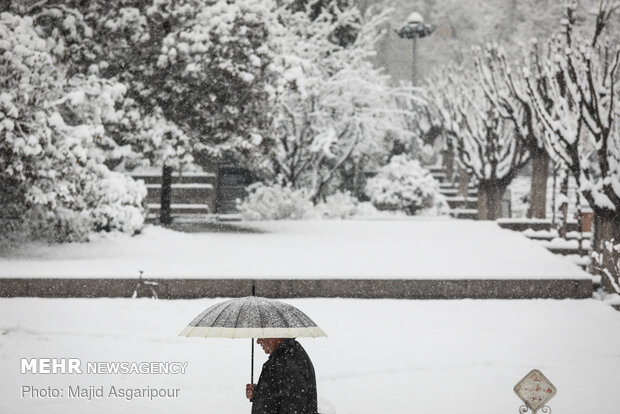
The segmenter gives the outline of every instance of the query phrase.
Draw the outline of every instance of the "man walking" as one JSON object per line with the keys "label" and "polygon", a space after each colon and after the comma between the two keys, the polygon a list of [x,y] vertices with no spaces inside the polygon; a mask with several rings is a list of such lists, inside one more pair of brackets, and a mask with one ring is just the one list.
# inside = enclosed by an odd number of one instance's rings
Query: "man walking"
{"label": "man walking", "polygon": [[258,338],[257,342],[269,356],[263,367],[257,384],[246,384],[246,397],[253,401],[252,414],[317,414],[317,395],[315,374],[313,364],[302,346],[294,338]]}

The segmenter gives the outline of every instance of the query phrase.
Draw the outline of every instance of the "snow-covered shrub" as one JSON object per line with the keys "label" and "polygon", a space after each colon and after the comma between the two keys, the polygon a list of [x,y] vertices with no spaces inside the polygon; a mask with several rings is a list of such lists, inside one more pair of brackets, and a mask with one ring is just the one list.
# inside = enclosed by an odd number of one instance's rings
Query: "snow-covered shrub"
{"label": "snow-covered shrub", "polygon": [[127,233],[133,234],[139,231],[144,225],[144,211],[142,207],[143,201],[147,194],[145,185],[141,182],[137,182],[126,175],[101,169],[102,177],[98,180],[93,182],[93,199],[98,201],[91,211],[95,231],[111,231],[116,230]]}
{"label": "snow-covered shrub", "polygon": [[248,197],[243,201],[238,203],[238,207],[244,220],[329,219],[346,219],[361,216],[367,217],[376,215],[377,211],[371,203],[365,202],[360,202],[348,192],[337,192],[327,197],[322,201],[315,205],[310,200],[310,193],[305,189],[294,189],[287,185],[279,184],[266,185],[261,183],[257,183],[247,187]]}
{"label": "snow-covered shrub", "polygon": [[104,166],[99,165],[93,170],[88,172],[88,179],[78,184],[81,189],[81,194],[66,202],[57,201],[51,205],[33,203],[24,211],[26,225],[20,229],[22,233],[27,233],[33,238],[57,242],[88,240],[91,233],[105,231],[117,231],[134,234],[142,229],[145,217],[143,205],[143,201],[146,196],[146,188],[142,182],[137,182],[127,175],[110,171]]}
{"label": "snow-covered shrub", "polygon": [[425,144],[420,148],[419,157],[420,161],[425,165],[433,165],[437,163],[438,157],[438,153],[432,145]]}
{"label": "snow-covered shrub", "polygon": [[381,210],[400,210],[410,215],[414,215],[424,210],[437,209],[439,212],[446,199],[439,193],[439,184],[426,169],[422,168],[417,160],[412,160],[403,154],[392,158],[388,164],[380,168],[376,176],[367,181],[366,192],[375,206]]}
{"label": "snow-covered shrub", "polygon": [[348,192],[337,192],[326,197],[325,200],[316,205],[315,208],[316,212],[323,218],[336,218],[345,219],[354,216],[357,212],[359,201]]}
{"label": "snow-covered shrub", "polygon": [[338,191],[333,194],[328,196],[314,207],[315,216],[318,218],[333,219],[345,219],[362,216],[366,217],[370,216],[374,216],[378,213],[375,207],[370,202],[361,202],[356,198],[352,196],[349,192],[342,192]]}
{"label": "snow-covered shrub", "polygon": [[247,188],[248,195],[245,200],[239,203],[238,207],[244,220],[271,220],[298,219],[309,218],[313,212],[313,207],[308,191],[304,189],[294,189],[287,185],[278,184],[266,185],[262,183],[255,183]]}

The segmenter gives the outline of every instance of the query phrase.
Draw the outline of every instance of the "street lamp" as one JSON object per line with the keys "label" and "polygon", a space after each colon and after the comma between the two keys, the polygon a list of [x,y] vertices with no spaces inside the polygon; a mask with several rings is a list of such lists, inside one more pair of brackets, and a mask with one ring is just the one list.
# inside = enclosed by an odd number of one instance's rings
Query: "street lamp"
{"label": "street lamp", "polygon": [[[412,85],[416,87],[417,81],[417,72],[416,68],[417,60],[417,49],[416,45],[417,39],[426,37],[433,33],[436,28],[435,25],[424,23],[424,19],[418,12],[412,12],[407,19],[404,25],[398,30],[396,32],[399,37],[403,39],[409,39],[413,40],[412,74],[411,75]],[[418,149],[417,139],[413,137],[411,145],[411,150],[412,154],[417,155]]]}
{"label": "street lamp", "polygon": [[422,16],[416,12],[412,12],[403,26],[398,30],[396,32],[400,38],[413,40],[413,49],[412,72],[412,83],[415,87],[417,83],[417,73],[416,69],[417,57],[416,39],[426,37],[433,33],[436,28],[436,26],[432,24],[425,24]]}

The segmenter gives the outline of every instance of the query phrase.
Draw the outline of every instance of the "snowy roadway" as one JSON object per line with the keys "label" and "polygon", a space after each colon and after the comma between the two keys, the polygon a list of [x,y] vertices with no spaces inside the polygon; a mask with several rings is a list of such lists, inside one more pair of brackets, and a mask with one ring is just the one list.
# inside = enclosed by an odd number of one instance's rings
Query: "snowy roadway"
{"label": "snowy roadway", "polygon": [[53,246],[29,245],[0,258],[0,277],[93,277],[130,278],[138,276],[138,270],[145,270],[145,277],[160,278],[283,278],[462,279],[582,279],[591,277],[569,261],[552,254],[537,243],[516,232],[502,229],[494,222],[422,218],[390,220],[341,220],[274,222],[256,222],[239,224],[252,231],[232,233],[185,233],[149,226],[137,237],[113,235],[88,243]]}
{"label": "snowy roadway", "polygon": [[[559,394],[549,403],[554,412],[565,414],[617,414],[620,383],[620,313],[594,300],[461,301],[417,301],[330,299],[298,299],[288,301],[306,312],[328,333],[328,338],[300,340],[315,363],[321,412],[327,414],[401,413],[432,414],[474,413],[479,414],[517,413],[520,402],[511,389],[530,369],[539,368],[556,386]],[[14,414],[119,413],[249,413],[249,404],[244,398],[244,388],[249,379],[249,340],[178,338],[177,333],[199,312],[217,301],[213,299],[169,301],[118,299],[19,299],[0,299],[0,412]],[[84,363],[96,361],[110,362],[177,361],[189,363],[185,374],[169,375],[20,374],[20,359],[34,357],[81,358]],[[179,388],[179,398],[149,400],[143,399],[102,398],[93,400],[20,398],[21,386],[36,387],[101,386],[123,388]],[[257,347],[257,374],[265,357]]]}

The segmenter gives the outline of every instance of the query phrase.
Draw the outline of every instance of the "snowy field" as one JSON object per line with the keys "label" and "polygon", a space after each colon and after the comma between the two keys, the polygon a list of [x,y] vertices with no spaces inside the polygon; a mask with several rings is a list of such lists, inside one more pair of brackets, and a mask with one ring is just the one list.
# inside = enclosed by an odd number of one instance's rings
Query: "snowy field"
{"label": "snowy field", "polygon": [[587,274],[570,262],[552,254],[538,244],[515,232],[502,229],[494,222],[423,218],[419,219],[379,220],[256,222],[238,224],[246,231],[223,233],[186,233],[150,226],[139,236],[112,235],[89,243],[51,246],[29,245],[0,259],[0,277],[137,277],[139,268],[147,277],[176,278],[364,278],[457,279],[462,278],[485,279],[543,279],[550,278],[573,279],[590,278]]}
{"label": "snowy field", "polygon": [[[589,412],[604,414],[618,414],[618,391],[620,387],[620,313],[594,300],[461,301],[418,301],[327,299],[299,299],[289,301],[311,316],[328,334],[328,338],[300,340],[313,360],[316,369],[321,412],[325,414],[401,413],[432,414],[474,413],[481,414],[515,413],[521,403],[511,389],[530,369],[539,368],[556,386],[559,394],[549,403],[555,413],[578,414]],[[249,413],[250,405],[244,397],[244,388],[249,379],[249,340],[182,338],[175,336],[193,317],[217,300],[160,301],[145,299],[0,299],[0,372],[0,413],[44,413],[48,414],[85,413]],[[177,361],[189,363],[185,374],[171,375],[19,374],[19,359],[32,357],[81,358],[83,363],[98,361],[112,362]],[[178,398],[152,400],[136,398],[132,400],[106,398],[89,401],[76,399],[20,399],[20,392],[23,385],[38,387],[96,386],[134,388],[180,388]],[[266,357],[257,346],[256,376]]]}

